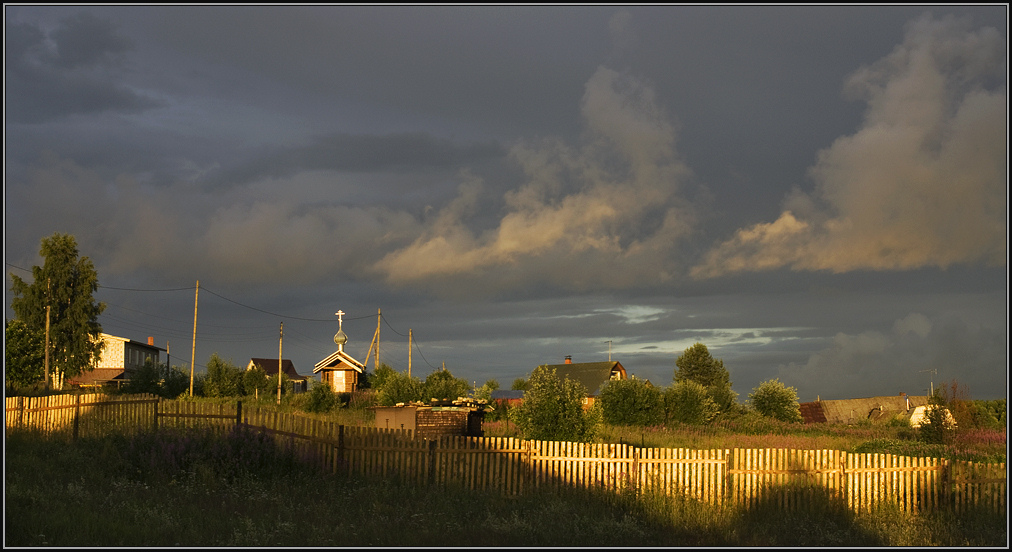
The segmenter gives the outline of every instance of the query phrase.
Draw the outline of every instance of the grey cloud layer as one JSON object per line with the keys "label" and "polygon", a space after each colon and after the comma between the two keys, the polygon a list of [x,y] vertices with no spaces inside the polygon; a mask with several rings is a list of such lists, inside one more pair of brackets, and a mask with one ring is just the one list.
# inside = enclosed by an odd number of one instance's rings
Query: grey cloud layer
{"label": "grey cloud layer", "polygon": [[162,105],[158,102],[108,78],[122,71],[116,56],[130,49],[130,42],[118,35],[112,24],[88,14],[79,14],[64,19],[60,26],[47,34],[37,26],[25,23],[5,23],[5,115],[11,122],[38,123],[62,118],[75,114],[109,111],[136,112]]}
{"label": "grey cloud layer", "polygon": [[[103,284],[152,288],[200,285],[269,311],[321,319],[340,309],[370,318],[344,323],[364,353],[378,306],[404,334],[409,326],[434,365],[443,354],[456,375],[510,382],[546,360],[604,360],[609,339],[629,370],[667,385],[678,349],[700,339],[725,359],[741,398],[758,382],[776,376],[813,398],[829,386],[847,396],[917,390],[908,381],[928,366],[954,368],[965,354],[969,373],[953,372],[977,393],[994,386],[1005,362],[1006,246],[1006,73],[1004,11],[999,8],[943,8],[980,17],[973,22],[929,17],[901,25],[921,12],[918,8],[635,6],[619,12],[615,7],[245,7],[24,7],[7,21],[5,247],[8,262],[20,267],[35,264],[39,239],[56,231],[73,233],[99,269]],[[233,358],[276,352],[277,319],[222,300],[206,302],[201,292],[201,325],[267,327],[261,342],[198,341],[198,363],[215,350]],[[151,315],[177,310],[178,335],[190,339],[193,293],[134,306],[122,292],[123,305]],[[125,335],[143,339],[150,317],[112,311]],[[334,327],[301,331],[328,354]],[[300,350],[285,342],[300,370],[323,358]],[[407,350],[390,331],[390,352]]]}
{"label": "grey cloud layer", "polygon": [[947,267],[955,263],[984,263],[997,266],[1005,264],[1007,206],[1005,40],[993,27],[970,32],[968,20],[921,18],[910,25],[904,42],[883,59],[854,73],[847,84],[847,92],[869,104],[862,127],[853,135],[842,137],[821,153],[810,173],[817,186],[812,194],[797,191],[785,200],[785,210],[776,221],[741,229],[732,238],[714,248],[692,274],[700,279],[733,272],[777,269],[847,271],[864,269],[899,270],[928,266]]}

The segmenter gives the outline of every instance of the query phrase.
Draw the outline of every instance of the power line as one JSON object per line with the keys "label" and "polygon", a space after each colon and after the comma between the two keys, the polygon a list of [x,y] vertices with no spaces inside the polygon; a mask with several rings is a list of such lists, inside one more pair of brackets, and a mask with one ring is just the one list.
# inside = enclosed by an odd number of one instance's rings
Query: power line
{"label": "power line", "polygon": [[[206,292],[230,302],[243,307],[266,314],[289,319],[316,322],[332,322],[334,319],[320,319],[299,317],[275,313],[244,304],[219,294],[208,289],[204,288]],[[347,320],[357,320],[371,317],[372,315],[359,316],[361,317],[348,318]]]}

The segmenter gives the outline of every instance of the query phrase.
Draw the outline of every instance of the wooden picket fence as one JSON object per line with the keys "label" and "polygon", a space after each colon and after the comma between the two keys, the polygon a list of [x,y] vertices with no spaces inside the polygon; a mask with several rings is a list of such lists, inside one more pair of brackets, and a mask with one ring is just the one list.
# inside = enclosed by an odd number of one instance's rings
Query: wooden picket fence
{"label": "wooden picket fence", "polygon": [[832,450],[756,449],[699,450],[637,447],[626,444],[601,444],[447,436],[430,440],[414,438],[411,431],[347,426],[263,407],[244,407],[242,403],[216,404],[201,402],[160,400],[152,395],[108,395],[90,394],[32,398],[20,397],[6,399],[6,428],[28,428],[69,438],[164,428],[199,429],[225,433],[239,427],[264,432],[329,472],[394,479],[411,484],[452,485],[516,495],[532,490],[567,487],[640,493],[651,492],[685,496],[714,505],[732,504],[749,506],[770,501],[785,510],[811,507],[813,490],[842,501],[855,512],[867,512],[887,504],[912,513],[950,505],[961,511],[975,506],[1006,512],[1008,474],[1004,464],[988,464],[880,454],[853,454]]}

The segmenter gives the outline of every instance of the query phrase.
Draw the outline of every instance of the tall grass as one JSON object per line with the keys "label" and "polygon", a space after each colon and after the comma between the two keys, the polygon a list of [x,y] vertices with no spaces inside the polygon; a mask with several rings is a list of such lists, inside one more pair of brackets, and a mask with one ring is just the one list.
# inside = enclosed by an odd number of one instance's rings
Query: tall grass
{"label": "tall grass", "polygon": [[772,499],[749,509],[730,507],[719,509],[684,498],[628,492],[621,494],[572,490],[545,492],[513,498],[455,488],[403,486],[390,481],[342,477],[318,472],[290,450],[252,432],[237,430],[221,438],[199,433],[161,431],[129,437],[83,439],[69,443],[28,432],[9,432],[6,442],[5,546],[160,546],[415,546],[999,546],[1007,543],[1006,519],[983,511],[957,516],[945,511],[913,516],[892,510],[857,516],[820,490],[804,489],[812,507],[786,513]]}

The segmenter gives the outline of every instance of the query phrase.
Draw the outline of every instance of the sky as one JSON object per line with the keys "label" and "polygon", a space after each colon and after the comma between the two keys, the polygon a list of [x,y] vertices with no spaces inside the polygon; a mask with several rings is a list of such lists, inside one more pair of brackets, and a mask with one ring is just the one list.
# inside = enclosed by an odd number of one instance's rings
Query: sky
{"label": "sky", "polygon": [[631,375],[670,386],[677,356],[698,341],[723,361],[741,403],[759,383],[774,378],[796,389],[800,401],[925,393],[955,379],[977,399],[1008,397],[1007,6],[69,6],[5,5],[4,236],[6,318],[11,318],[11,273],[29,281],[43,237],[69,232],[98,271],[103,331],[167,348],[172,363],[202,371],[213,352],[242,366],[254,357],[291,359],[302,375],[333,351],[340,310],[349,353],[363,362],[378,325],[380,361],[421,378],[442,367],[478,386],[493,378],[505,389],[540,364],[618,360]]}

